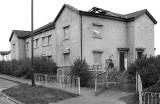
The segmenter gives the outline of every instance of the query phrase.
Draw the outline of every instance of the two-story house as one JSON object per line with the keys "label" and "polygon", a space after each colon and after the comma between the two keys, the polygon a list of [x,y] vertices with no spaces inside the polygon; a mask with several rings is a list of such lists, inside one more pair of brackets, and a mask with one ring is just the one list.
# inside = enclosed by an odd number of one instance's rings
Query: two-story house
{"label": "two-story house", "polygon": [[[85,58],[88,64],[92,66],[93,65],[104,65],[107,59],[112,59],[114,66],[118,68],[121,72],[127,69],[127,65],[132,62],[137,58],[139,58],[144,54],[149,56],[154,54],[154,25],[158,23],[154,18],[148,11],[147,9],[141,10],[136,12],[123,15],[95,7],[88,11],[79,10],[69,5],[64,4],[56,17],[53,22],[52,22],[33,31],[34,39],[34,56],[43,56],[56,62],[58,66],[69,66],[73,64],[76,57]],[[31,56],[31,36],[30,32],[14,30],[12,33],[10,38],[12,59],[23,59]]]}

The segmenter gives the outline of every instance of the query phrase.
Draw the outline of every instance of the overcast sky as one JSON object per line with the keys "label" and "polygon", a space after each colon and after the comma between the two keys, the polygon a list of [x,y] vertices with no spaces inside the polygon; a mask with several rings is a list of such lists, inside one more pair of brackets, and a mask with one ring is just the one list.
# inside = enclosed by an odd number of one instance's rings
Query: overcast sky
{"label": "overcast sky", "polygon": [[[34,29],[36,29],[54,20],[55,16],[56,16],[63,5],[64,3],[69,4],[81,10],[86,10],[86,11],[90,10],[94,6],[98,7],[114,12],[124,14],[137,11],[143,9],[148,9],[148,10],[158,22],[158,23],[155,27],[155,42],[156,54],[160,54],[160,22],[159,24],[160,18],[160,6],[158,0],[34,0]],[[10,47],[9,38],[11,34],[12,30],[31,30],[31,8],[31,0],[1,0],[0,3],[0,51],[5,51],[10,50]]]}

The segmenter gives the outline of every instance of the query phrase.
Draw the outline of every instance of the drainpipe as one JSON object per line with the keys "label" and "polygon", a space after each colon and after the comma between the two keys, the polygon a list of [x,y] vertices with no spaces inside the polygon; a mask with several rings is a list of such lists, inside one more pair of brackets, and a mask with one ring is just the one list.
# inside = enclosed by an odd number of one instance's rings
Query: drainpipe
{"label": "drainpipe", "polygon": [[83,39],[82,34],[82,16],[80,11],[80,43],[81,47],[80,45],[81,49],[81,56],[80,57],[82,61],[83,56],[82,51],[83,53],[82,42],[82,37]]}

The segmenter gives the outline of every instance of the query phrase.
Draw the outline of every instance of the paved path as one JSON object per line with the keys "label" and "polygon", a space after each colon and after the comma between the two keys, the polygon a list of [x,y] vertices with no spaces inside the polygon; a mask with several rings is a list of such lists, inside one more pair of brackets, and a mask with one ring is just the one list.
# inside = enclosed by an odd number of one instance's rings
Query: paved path
{"label": "paved path", "polygon": [[5,90],[4,89],[12,87],[18,85],[16,83],[2,79],[0,79],[0,104],[17,104],[7,98],[6,99],[6,95],[5,97],[1,92],[1,90]]}
{"label": "paved path", "polygon": [[[126,93],[121,91],[109,90],[104,91],[104,92],[97,96],[94,95],[94,91],[93,89],[85,88],[81,88],[81,95],[79,97],[68,99],[54,103],[49,103],[52,104],[125,104],[124,102],[120,101],[119,100],[120,97],[126,96],[131,94],[133,93]],[[12,77],[5,75],[0,74],[0,78],[5,79],[16,82],[25,83],[31,84],[31,81],[29,80],[21,79],[14,77]],[[9,86],[7,87],[10,87],[10,83]],[[6,103],[8,104],[9,104],[11,103]],[[5,103],[1,103],[4,104],[5,104]]]}
{"label": "paved path", "polygon": [[116,90],[118,91],[112,90],[107,90],[105,91],[101,94],[97,96],[94,96],[93,90],[85,88],[81,88],[81,93],[82,95],[76,98],[73,98],[61,101],[54,103],[49,103],[52,104],[125,104],[124,102],[120,101],[119,100],[120,97],[126,96],[131,94],[132,93],[127,93],[123,92]]}

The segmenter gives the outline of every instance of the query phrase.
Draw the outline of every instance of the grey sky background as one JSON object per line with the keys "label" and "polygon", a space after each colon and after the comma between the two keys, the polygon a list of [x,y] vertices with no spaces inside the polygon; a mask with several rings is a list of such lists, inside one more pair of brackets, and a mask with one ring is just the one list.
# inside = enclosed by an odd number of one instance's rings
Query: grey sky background
{"label": "grey sky background", "polygon": [[[81,10],[86,10],[86,11],[90,10],[94,6],[98,7],[114,12],[122,14],[133,12],[144,9],[148,9],[148,10],[158,22],[158,23],[155,27],[155,42],[156,54],[160,54],[160,22],[159,24],[160,18],[160,5],[159,0],[34,0],[34,29],[36,29],[48,23],[49,22],[53,21],[56,16],[63,5],[64,3],[69,4]],[[10,50],[10,47],[9,38],[11,34],[12,30],[31,30],[31,0],[1,0],[0,3],[0,51],[5,51]],[[143,37],[139,37],[142,38],[143,40]]]}

